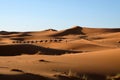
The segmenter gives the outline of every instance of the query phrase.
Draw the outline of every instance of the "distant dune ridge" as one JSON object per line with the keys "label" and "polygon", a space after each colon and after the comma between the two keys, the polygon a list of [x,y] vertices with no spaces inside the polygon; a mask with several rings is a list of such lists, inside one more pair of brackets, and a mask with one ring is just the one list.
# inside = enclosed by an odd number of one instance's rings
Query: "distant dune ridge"
{"label": "distant dune ridge", "polygon": [[17,32],[0,31],[0,80],[120,80],[120,32],[120,28],[91,28],[78,26],[74,26],[68,29],[62,30],[49,29],[41,31]]}
{"label": "distant dune ridge", "polygon": [[76,27],[73,27],[69,29],[67,29],[63,31],[59,32],[53,36],[62,36],[74,34],[74,35],[78,34],[82,34],[81,35],[85,33],[83,32],[82,31],[83,28],[79,26],[74,26]]}

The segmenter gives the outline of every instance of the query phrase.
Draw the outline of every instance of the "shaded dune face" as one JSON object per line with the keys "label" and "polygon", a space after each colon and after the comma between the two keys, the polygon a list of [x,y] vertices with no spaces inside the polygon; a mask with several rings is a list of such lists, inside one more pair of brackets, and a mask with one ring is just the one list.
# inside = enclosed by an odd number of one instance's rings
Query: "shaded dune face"
{"label": "shaded dune face", "polygon": [[101,28],[83,28],[82,31],[86,34],[90,35],[91,34],[95,34],[99,33],[100,34],[107,33],[111,33],[120,32],[120,28],[114,29]]}
{"label": "shaded dune face", "polygon": [[[28,73],[24,73],[22,74],[10,75],[0,74],[0,79],[5,80],[85,80],[82,76],[84,75],[80,74],[79,77],[71,76],[72,77],[68,76],[56,75],[55,78],[51,78],[39,75]],[[87,74],[87,76],[88,80],[106,80],[106,77],[103,75],[91,74]]]}
{"label": "shaded dune face", "polygon": [[42,76],[29,73],[25,73],[23,74],[10,75],[0,74],[0,79],[3,80],[54,80],[43,76]]}
{"label": "shaded dune face", "polygon": [[33,36],[28,33],[30,32],[25,32],[17,36],[20,37],[22,37]]}
{"label": "shaded dune face", "polygon": [[[1,31],[0,34],[0,80],[109,80],[113,80],[111,76],[111,75],[115,75],[120,73],[120,53],[120,28],[116,29],[98,28],[88,28],[77,26],[75,26],[75,27],[60,31],[54,30],[55,29],[50,29],[42,31],[24,32],[13,32]],[[120,76],[117,76],[117,79],[113,79],[116,80],[120,80]],[[110,79],[105,78],[109,76]],[[26,55],[21,55],[23,54],[28,54]]]}
{"label": "shaded dune face", "polygon": [[51,36],[61,36],[74,35],[86,35],[99,33],[103,34],[104,33],[109,33],[120,32],[120,28],[113,29],[111,28],[112,29],[102,28],[87,28],[78,26],[74,26],[74,27],[61,31],[60,31],[57,33]]}
{"label": "shaded dune face", "polygon": [[1,53],[0,51],[0,56],[14,56],[24,54],[34,54],[40,52],[41,54],[52,55],[59,55],[67,53],[74,53],[83,52],[81,51],[73,51],[65,50],[55,49],[47,48],[39,46],[37,46],[29,44],[19,44],[17,45],[1,45],[0,48]]}
{"label": "shaded dune face", "polygon": [[55,31],[56,32],[58,30],[52,29],[48,29],[44,31]]}
{"label": "shaded dune face", "polygon": [[8,35],[15,34],[19,34],[19,32],[10,32],[4,31],[0,31],[0,34],[3,35]]}
{"label": "shaded dune face", "polygon": [[82,31],[83,28],[78,26],[75,26],[75,27],[65,30],[59,33],[52,35],[55,36],[59,36],[72,35],[74,34],[75,35],[81,34],[82,36],[84,33]]}

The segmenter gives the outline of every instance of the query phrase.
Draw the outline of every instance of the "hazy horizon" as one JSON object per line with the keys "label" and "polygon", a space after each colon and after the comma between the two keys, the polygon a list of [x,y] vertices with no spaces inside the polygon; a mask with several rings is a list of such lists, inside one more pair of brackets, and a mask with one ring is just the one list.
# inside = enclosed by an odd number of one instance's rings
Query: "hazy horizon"
{"label": "hazy horizon", "polygon": [[78,25],[78,26],[94,28],[120,28],[120,15],[119,17],[120,11],[120,1],[118,0],[84,0],[86,1],[80,0],[0,0],[0,31],[38,31],[48,29],[55,29],[60,30],[70,28],[70,27]]}

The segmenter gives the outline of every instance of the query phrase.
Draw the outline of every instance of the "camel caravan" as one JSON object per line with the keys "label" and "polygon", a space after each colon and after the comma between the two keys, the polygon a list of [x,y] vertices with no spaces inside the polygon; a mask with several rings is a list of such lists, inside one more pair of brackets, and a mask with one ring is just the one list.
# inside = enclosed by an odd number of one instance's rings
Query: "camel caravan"
{"label": "camel caravan", "polygon": [[52,39],[48,40],[37,40],[25,41],[18,40],[14,41],[11,42],[14,43],[23,43],[26,44],[24,43],[28,44],[39,43],[47,43],[51,42],[49,43],[54,42],[58,42],[59,43],[63,41],[63,39]]}

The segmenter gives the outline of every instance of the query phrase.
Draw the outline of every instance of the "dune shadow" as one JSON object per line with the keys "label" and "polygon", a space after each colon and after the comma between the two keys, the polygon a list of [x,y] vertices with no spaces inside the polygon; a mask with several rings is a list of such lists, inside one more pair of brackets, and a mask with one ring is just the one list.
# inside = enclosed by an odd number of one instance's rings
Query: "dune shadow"
{"label": "dune shadow", "polygon": [[82,80],[82,79],[75,77],[71,77],[59,75],[55,77],[58,79],[56,80]]}
{"label": "dune shadow", "polygon": [[79,26],[75,26],[74,28],[71,28],[64,31],[60,33],[58,33],[52,36],[59,36],[72,35],[77,35],[82,34],[80,35],[84,35],[86,34],[82,31],[83,29],[83,28]]}
{"label": "dune shadow", "polygon": [[8,35],[15,34],[19,34],[21,32],[10,32],[4,31],[0,31],[0,34],[3,35]]}
{"label": "dune shadow", "polygon": [[65,50],[56,49],[41,47],[43,46],[38,46],[30,44],[19,44],[15,45],[0,45],[0,56],[14,56],[24,54],[32,54],[30,55],[35,54],[39,52],[39,54],[50,55],[60,55],[65,54],[76,53],[80,53],[83,51],[79,51]]}
{"label": "dune shadow", "polygon": [[12,69],[10,70],[16,72],[20,72],[24,73],[24,71],[17,69]]}
{"label": "dune shadow", "polygon": [[62,75],[56,75],[54,76],[58,78],[58,80],[106,80],[106,76],[105,75],[95,74],[81,74],[79,75],[70,75],[72,76],[66,75],[68,76]]}
{"label": "dune shadow", "polygon": [[52,80],[54,79],[50,79],[50,78],[38,75],[29,73],[23,73],[25,74],[20,74],[12,75],[4,74],[0,74],[0,80]]}
{"label": "dune shadow", "polygon": [[33,36],[28,33],[30,32],[25,32],[17,36],[19,37],[23,37],[30,36]]}

